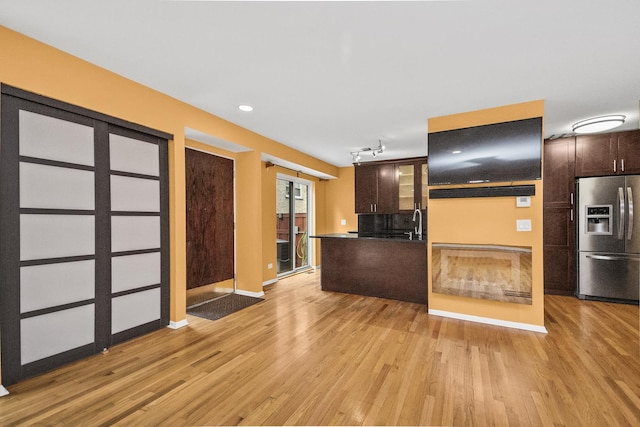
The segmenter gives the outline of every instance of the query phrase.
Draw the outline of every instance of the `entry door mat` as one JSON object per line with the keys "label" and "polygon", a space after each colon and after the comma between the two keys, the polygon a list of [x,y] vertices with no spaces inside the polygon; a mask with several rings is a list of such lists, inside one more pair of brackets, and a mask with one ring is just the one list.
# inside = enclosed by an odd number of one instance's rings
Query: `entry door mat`
{"label": "entry door mat", "polygon": [[245,308],[265,300],[262,298],[257,298],[231,293],[209,302],[192,307],[186,309],[188,314],[211,320],[216,320]]}

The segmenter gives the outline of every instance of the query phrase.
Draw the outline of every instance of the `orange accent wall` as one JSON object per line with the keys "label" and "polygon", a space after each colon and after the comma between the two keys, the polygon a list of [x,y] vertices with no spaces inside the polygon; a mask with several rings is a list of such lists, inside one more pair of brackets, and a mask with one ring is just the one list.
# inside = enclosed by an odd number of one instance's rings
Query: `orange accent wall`
{"label": "orange accent wall", "polygon": [[186,318],[186,225],[184,168],[185,126],[247,148],[251,151],[236,154],[236,200],[238,225],[237,240],[237,285],[239,289],[261,293],[263,259],[261,198],[262,182],[260,154],[264,152],[332,176],[338,176],[338,168],[236,125],[174,98],[6,28],[0,27],[0,82],[172,134],[175,138],[169,144],[170,199],[171,285],[170,320],[178,323]]}
{"label": "orange accent wall", "polygon": [[[536,193],[531,198],[531,206],[527,208],[516,208],[515,197],[447,199],[430,199],[428,206],[428,271],[432,272],[431,259],[431,248],[433,243],[488,244],[532,247],[532,305],[527,305],[478,299],[433,293],[431,273],[428,278],[429,300],[429,309],[544,327],[543,262],[542,253],[542,204],[543,184],[541,180],[514,183],[513,184],[534,184]],[[429,119],[428,124],[429,132],[434,132],[543,116],[544,112],[544,101],[533,101],[524,103]],[[516,232],[516,219],[532,219],[532,232]],[[464,187],[486,186],[486,185],[467,185]]]}
{"label": "orange accent wall", "polygon": [[[357,230],[358,226],[358,217],[355,213],[355,194],[354,190],[355,186],[355,168],[352,166],[338,168],[338,180],[329,180],[326,184],[327,209],[326,216],[326,226],[325,233],[345,233],[351,230]],[[346,219],[346,226],[340,223],[341,219]]]}

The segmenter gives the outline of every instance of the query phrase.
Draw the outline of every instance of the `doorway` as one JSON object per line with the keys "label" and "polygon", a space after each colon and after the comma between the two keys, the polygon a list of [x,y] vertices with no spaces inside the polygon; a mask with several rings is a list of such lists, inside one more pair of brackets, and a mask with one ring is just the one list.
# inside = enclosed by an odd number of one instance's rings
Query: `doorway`
{"label": "doorway", "polygon": [[290,274],[310,266],[310,255],[309,232],[311,224],[311,182],[303,179],[282,174],[278,174],[276,182],[276,217],[277,272],[278,276]]}
{"label": "doorway", "polygon": [[185,160],[187,239],[186,251],[187,265],[187,307],[192,306],[234,292],[234,160],[188,148],[185,151]]}

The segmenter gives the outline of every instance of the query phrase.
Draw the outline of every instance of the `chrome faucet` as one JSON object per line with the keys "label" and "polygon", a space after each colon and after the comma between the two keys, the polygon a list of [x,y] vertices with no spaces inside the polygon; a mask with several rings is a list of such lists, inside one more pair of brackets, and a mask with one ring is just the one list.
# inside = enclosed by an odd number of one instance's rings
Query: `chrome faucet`
{"label": "chrome faucet", "polygon": [[413,216],[413,220],[415,224],[416,218],[416,214],[418,214],[419,219],[419,223],[417,227],[414,226],[414,232],[418,239],[418,240],[422,240],[422,214],[419,208],[418,208],[414,211]]}

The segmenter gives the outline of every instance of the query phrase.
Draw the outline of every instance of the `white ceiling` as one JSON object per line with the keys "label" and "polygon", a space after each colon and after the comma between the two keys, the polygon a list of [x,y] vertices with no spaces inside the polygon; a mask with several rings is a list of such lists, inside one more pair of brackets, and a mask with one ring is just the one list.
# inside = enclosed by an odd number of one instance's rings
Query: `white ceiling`
{"label": "white ceiling", "polygon": [[[388,150],[377,159],[426,155],[427,118],[539,99],[545,100],[545,137],[568,133],[573,121],[610,113],[627,115],[623,129],[637,129],[640,91],[640,0],[595,0],[367,2],[247,2],[132,0],[0,0],[0,24],[60,49],[337,166],[351,165],[350,151],[377,146],[380,138]],[[238,104],[251,104],[255,109],[251,114],[238,111]]]}

